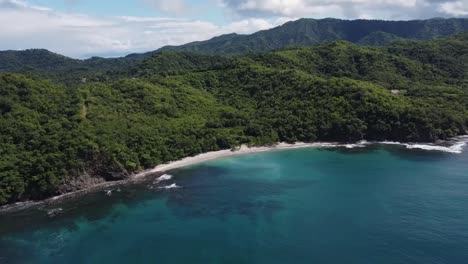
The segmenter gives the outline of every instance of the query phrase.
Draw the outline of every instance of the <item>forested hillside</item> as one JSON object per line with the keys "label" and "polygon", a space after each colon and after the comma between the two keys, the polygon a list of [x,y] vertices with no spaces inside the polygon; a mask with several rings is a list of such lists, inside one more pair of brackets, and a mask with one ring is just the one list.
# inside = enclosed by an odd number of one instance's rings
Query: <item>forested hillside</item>
{"label": "forested hillside", "polygon": [[[433,141],[467,133],[468,124],[468,33],[447,38],[428,41],[400,41],[381,47],[366,47],[342,41],[327,43],[312,47],[296,47],[265,53],[250,53],[244,56],[225,57],[185,52],[162,52],[129,64],[100,71],[98,78],[76,83],[67,81],[65,77],[76,78],[75,72],[59,75],[45,68],[42,74],[32,74],[19,68],[0,75],[0,204],[29,199],[39,199],[87,186],[73,184],[86,177],[96,181],[124,179],[134,172],[169,161],[208,151],[231,148],[242,144],[261,145],[284,141],[288,142],[337,141],[347,142],[360,140]],[[58,57],[59,63],[67,64],[68,60]]]}
{"label": "forested hillside", "polygon": [[204,41],[195,42],[184,45],[163,47],[160,51],[188,51],[228,55],[243,54],[253,51],[268,51],[285,48],[289,46],[309,46],[337,40],[342,40],[363,45],[382,45],[389,44],[395,41],[404,39],[413,40],[428,40],[447,36],[468,31],[468,19],[464,18],[456,19],[438,19],[403,21],[363,20],[317,19],[307,19],[303,18],[272,29],[262,31],[249,35],[228,34]]}

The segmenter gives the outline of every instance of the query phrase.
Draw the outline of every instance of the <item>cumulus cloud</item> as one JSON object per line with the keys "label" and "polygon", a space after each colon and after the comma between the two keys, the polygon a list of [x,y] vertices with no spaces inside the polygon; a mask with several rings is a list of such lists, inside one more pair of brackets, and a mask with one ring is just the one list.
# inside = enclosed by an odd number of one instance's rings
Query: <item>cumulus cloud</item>
{"label": "cumulus cloud", "polygon": [[154,50],[165,45],[178,45],[193,41],[207,39],[222,34],[234,32],[241,33],[250,33],[275,26],[280,21],[274,20],[270,21],[266,19],[245,19],[221,26],[205,21],[176,18],[146,17],[98,17],[81,14],[61,12],[38,6],[31,5],[26,2],[17,0],[0,0],[0,24],[3,25],[0,30],[0,50],[10,49],[45,48],[55,52],[74,57],[84,57],[97,54],[121,54]]}
{"label": "cumulus cloud", "polygon": [[223,0],[223,5],[239,15],[249,17],[279,16],[288,17],[310,17],[321,18],[326,17],[349,18],[368,18],[391,19],[406,19],[427,18],[436,16],[453,15],[468,15],[468,0]]}

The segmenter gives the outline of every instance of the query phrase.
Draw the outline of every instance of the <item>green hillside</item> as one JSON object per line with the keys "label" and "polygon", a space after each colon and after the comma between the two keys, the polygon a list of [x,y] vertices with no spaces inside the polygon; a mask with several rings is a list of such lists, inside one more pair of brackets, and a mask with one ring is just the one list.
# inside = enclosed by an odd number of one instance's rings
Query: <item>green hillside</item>
{"label": "green hillside", "polygon": [[[127,178],[132,173],[166,162],[208,151],[231,148],[242,144],[261,145],[282,141],[291,142],[335,141],[350,142],[359,140],[434,141],[467,133],[468,125],[468,34],[429,41],[399,41],[383,47],[365,47],[342,41],[328,43],[312,47],[297,47],[265,53],[250,53],[244,56],[225,57],[187,52],[163,52],[130,64],[100,71],[98,78],[76,83],[66,81],[77,76],[74,71],[58,75],[44,66],[41,74],[24,72],[0,74],[0,204],[30,199],[40,199],[87,186],[70,184],[90,177],[96,181],[109,181]],[[69,60],[57,55],[58,62],[68,66]]]}

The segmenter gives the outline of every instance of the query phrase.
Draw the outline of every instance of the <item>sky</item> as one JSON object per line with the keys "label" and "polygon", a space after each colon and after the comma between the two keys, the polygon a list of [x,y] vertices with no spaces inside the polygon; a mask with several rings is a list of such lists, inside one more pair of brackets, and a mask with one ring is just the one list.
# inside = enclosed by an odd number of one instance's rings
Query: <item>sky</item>
{"label": "sky", "polygon": [[199,40],[205,40],[218,35],[230,33],[248,34],[280,25],[288,21],[304,17],[312,18],[373,19],[398,20],[426,19],[436,17],[468,17],[468,0],[0,0],[0,50],[20,50],[32,48],[42,48],[74,58],[85,58],[93,56],[113,57],[131,53],[151,51],[166,45],[178,45]]}

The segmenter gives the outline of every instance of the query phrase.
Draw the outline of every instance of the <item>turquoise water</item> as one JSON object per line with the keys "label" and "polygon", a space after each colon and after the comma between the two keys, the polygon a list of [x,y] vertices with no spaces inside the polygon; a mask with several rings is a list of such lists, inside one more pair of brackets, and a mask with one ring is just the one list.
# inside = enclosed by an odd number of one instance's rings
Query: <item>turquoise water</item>
{"label": "turquoise water", "polygon": [[410,263],[414,264],[447,263],[468,263],[468,153],[456,154],[433,151],[408,150],[394,146],[372,146],[362,149],[302,149],[253,154],[214,161],[170,172],[175,178],[163,184],[175,183],[182,188],[167,190],[156,189],[152,182],[123,187],[108,198],[102,191],[59,205],[64,211],[54,217],[47,217],[48,206],[0,216],[0,263],[236,263],[370,263]]}

